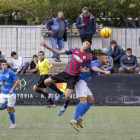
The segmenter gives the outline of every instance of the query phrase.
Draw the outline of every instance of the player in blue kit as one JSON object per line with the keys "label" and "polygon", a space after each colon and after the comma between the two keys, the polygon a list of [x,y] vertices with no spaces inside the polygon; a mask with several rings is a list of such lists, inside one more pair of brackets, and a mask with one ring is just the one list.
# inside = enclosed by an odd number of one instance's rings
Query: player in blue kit
{"label": "player in blue kit", "polygon": [[[19,85],[20,81],[16,74],[11,70],[9,69],[7,69],[7,62],[6,60],[2,60],[1,62],[1,66],[2,70],[0,70],[0,78],[2,89],[0,96],[0,110],[2,110],[7,109],[7,110],[9,114],[10,119],[12,123],[10,129],[11,127],[11,129],[16,127],[15,119],[13,109],[14,106],[16,101],[16,90],[15,88]],[[7,104],[5,104],[3,103],[7,102]],[[14,83],[15,80],[15,85]]]}
{"label": "player in blue kit", "polygon": [[[104,65],[106,65],[108,62],[108,56],[106,54],[102,53],[101,53],[98,58],[98,60],[92,61],[91,65],[90,74],[85,73],[81,72],[79,76],[79,80],[76,84],[75,87],[77,98],[79,98],[80,102],[77,106],[75,114],[73,120],[70,121],[70,124],[74,126],[73,127],[78,131],[80,131],[80,129],[78,128],[78,124],[81,128],[83,128],[82,121],[83,115],[87,112],[94,102],[94,99],[92,93],[88,87],[87,88],[87,83],[88,83],[90,79],[99,74],[97,73],[100,72],[101,72],[105,74],[110,74],[110,71],[107,71],[101,70],[101,66]],[[85,69],[87,69],[86,66]],[[90,54],[90,51],[89,52]]]}

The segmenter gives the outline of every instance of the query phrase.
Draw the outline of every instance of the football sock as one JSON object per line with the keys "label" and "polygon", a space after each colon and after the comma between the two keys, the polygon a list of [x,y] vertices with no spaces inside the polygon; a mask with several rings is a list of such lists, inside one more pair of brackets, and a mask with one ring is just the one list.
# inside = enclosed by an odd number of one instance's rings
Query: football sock
{"label": "football sock", "polygon": [[54,103],[50,97],[49,101],[51,105],[54,105]]}
{"label": "football sock", "polygon": [[47,98],[48,98],[48,93],[43,91],[44,90],[38,89],[37,88],[36,92],[41,93]]}
{"label": "football sock", "polygon": [[67,102],[65,98],[64,103],[64,108],[68,108],[67,107],[70,101],[70,98]]}
{"label": "football sock", "polygon": [[78,117],[82,114],[83,114],[83,109],[84,111],[85,105],[83,103],[79,103],[76,108],[75,114],[73,120],[78,121]]}
{"label": "football sock", "polygon": [[1,108],[1,110],[3,110],[7,108],[7,104],[3,104]]}
{"label": "football sock", "polygon": [[85,106],[81,115],[78,116],[81,118],[82,118],[85,113],[89,110],[92,105],[93,104],[87,101],[86,105]]}
{"label": "football sock", "polygon": [[13,124],[15,124],[15,119],[13,111],[9,116]]}
{"label": "football sock", "polygon": [[60,95],[62,95],[64,93],[58,89],[55,84],[52,84],[48,87],[50,88],[56,92]]}

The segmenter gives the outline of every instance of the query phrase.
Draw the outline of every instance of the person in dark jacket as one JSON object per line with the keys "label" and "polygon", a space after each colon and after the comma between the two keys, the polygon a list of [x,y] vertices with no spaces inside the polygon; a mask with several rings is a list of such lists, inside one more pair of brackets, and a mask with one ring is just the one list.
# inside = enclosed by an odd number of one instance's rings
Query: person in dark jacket
{"label": "person in dark jacket", "polygon": [[83,43],[85,39],[89,39],[92,40],[92,36],[95,34],[96,30],[96,23],[95,19],[93,15],[89,13],[89,9],[86,7],[85,6],[82,10],[83,13],[79,16],[76,23],[76,26],[79,30],[80,28],[80,36],[82,43]]}
{"label": "person in dark jacket", "polygon": [[117,42],[114,40],[113,39],[110,43],[110,46],[108,47],[109,51],[109,57],[110,55],[113,59],[115,64],[116,63],[120,63],[120,60],[123,55],[123,53],[122,49],[118,44],[117,46]]}
{"label": "person in dark jacket", "polygon": [[[33,57],[29,64],[29,70],[32,70],[36,68],[38,61],[38,57],[35,53],[35,55],[33,55]],[[37,72],[28,73],[31,74],[39,74],[39,71],[35,71]],[[28,71],[27,69],[26,73]]]}
{"label": "person in dark jacket", "polygon": [[[46,22],[46,26],[49,31],[49,35],[51,40],[52,48],[62,51],[60,50],[63,50],[64,46],[64,41],[67,41],[67,30],[71,29],[70,28],[69,22],[65,19],[64,20],[64,16],[63,12],[58,12],[58,17],[50,19],[50,20]],[[55,53],[54,52],[52,58],[57,62],[61,62],[60,57],[61,56]],[[58,47],[57,49],[57,45],[58,43]]]}
{"label": "person in dark jacket", "polygon": [[133,73],[138,74],[140,70],[138,66],[138,64],[136,56],[133,56],[132,53],[132,49],[131,48],[127,48],[126,52],[126,56],[125,54],[121,59],[120,64],[121,67],[119,69],[119,73],[123,74],[126,73]]}

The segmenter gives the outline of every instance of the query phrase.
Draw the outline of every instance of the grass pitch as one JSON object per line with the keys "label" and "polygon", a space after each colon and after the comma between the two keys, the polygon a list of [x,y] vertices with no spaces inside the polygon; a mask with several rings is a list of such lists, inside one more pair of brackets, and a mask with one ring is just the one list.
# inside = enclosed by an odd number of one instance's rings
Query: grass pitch
{"label": "grass pitch", "polygon": [[81,132],[77,132],[69,123],[72,118],[73,118],[76,106],[69,106],[65,113],[61,116],[57,116],[57,111],[62,107],[58,106],[55,108],[47,108],[44,106],[15,106],[16,112],[15,114],[17,127],[14,129],[9,129],[11,123],[9,117],[6,110],[0,112],[0,140],[140,140],[140,107],[136,106],[128,107],[115,107],[108,106],[104,107],[100,107],[93,106],[86,114],[83,119],[83,123],[84,129],[80,128]]}

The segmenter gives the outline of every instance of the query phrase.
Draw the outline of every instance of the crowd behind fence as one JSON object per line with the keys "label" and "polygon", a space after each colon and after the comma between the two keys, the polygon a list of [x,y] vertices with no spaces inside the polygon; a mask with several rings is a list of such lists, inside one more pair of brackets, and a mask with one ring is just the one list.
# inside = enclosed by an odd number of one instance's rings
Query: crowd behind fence
{"label": "crowd behind fence", "polygon": [[[10,26],[6,27],[2,26],[0,28],[0,50],[1,50],[3,54],[8,55],[6,56],[11,57],[10,55],[12,51],[15,51],[20,55],[25,58],[32,58],[33,55],[38,53],[42,49],[45,53],[45,57],[47,58],[51,58],[52,56],[52,52],[47,50],[42,47],[41,47],[40,43],[44,41],[45,42],[50,46],[52,45],[48,36],[43,36],[42,33],[42,27],[38,26],[34,27],[30,26],[23,27],[19,26],[12,27],[14,26]],[[110,46],[110,41],[112,40],[116,40],[118,45],[120,45],[125,51],[127,47],[128,48],[132,48],[133,54],[134,55],[138,58],[140,57],[140,28],[111,28],[112,32],[112,34],[110,38],[106,39],[96,35],[92,37],[92,49],[99,49],[103,50],[109,46]],[[81,41],[79,36],[77,36],[69,35],[67,40],[68,41],[64,43],[64,49],[67,49],[73,47],[81,47]],[[68,56],[64,54],[63,58],[68,58]]]}

